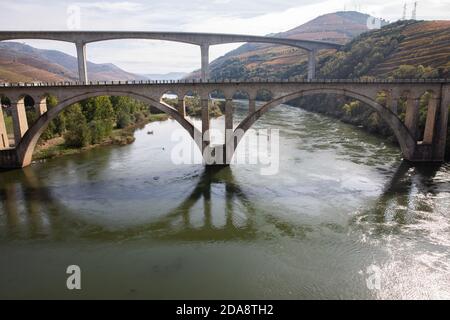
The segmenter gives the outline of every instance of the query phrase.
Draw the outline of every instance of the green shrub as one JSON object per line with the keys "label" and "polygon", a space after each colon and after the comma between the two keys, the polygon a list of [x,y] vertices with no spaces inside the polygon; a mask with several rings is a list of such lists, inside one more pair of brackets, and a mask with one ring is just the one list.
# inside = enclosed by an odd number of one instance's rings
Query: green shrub
{"label": "green shrub", "polygon": [[76,130],[71,130],[66,132],[64,135],[65,142],[66,146],[76,148],[86,147],[86,146],[90,145],[91,141],[91,137],[89,128],[88,128],[87,124],[84,124],[79,126]]}
{"label": "green shrub", "polygon": [[131,117],[128,113],[124,112],[121,112],[121,113],[117,115],[117,119],[116,126],[118,129],[122,129],[125,128],[131,124],[132,120],[131,121]]}

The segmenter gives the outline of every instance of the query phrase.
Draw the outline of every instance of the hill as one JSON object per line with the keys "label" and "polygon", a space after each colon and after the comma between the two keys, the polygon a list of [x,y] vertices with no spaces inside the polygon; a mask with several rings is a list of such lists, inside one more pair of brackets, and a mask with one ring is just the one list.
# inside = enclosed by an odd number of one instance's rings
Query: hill
{"label": "hill", "polygon": [[[424,76],[445,77],[450,61],[450,21],[401,21],[386,25],[379,29],[367,31],[366,21],[370,16],[355,12],[339,12],[319,17],[301,26],[274,36],[284,36],[308,39],[332,41],[346,44],[341,52],[337,53],[329,50],[324,50],[319,53],[318,60],[317,77],[326,78],[357,78],[366,76],[379,77],[404,77],[416,73],[412,68],[397,71],[401,65],[420,66],[435,73]],[[307,58],[305,53],[301,50],[281,46],[246,44],[216,60],[212,62],[210,67],[212,79],[224,79],[247,80],[258,78],[282,79],[291,78],[305,78],[307,73]],[[195,73],[188,76],[191,78],[197,74]]]}
{"label": "hill", "polygon": [[[78,79],[78,74],[77,59],[70,55],[54,50],[47,50],[37,49],[25,44],[14,42],[0,42],[0,83],[5,82],[22,82],[45,81],[49,82],[60,81],[74,81]],[[126,72],[113,64],[99,64],[88,62],[87,65],[89,79],[93,81],[126,80],[138,80],[145,79],[145,77]]]}
{"label": "hill", "polygon": [[[391,79],[450,78],[450,21],[398,21],[380,29],[364,33],[345,45],[340,52],[323,56],[318,63],[319,67],[318,78],[387,78]],[[291,104],[312,111],[326,114],[347,122],[363,127],[367,131],[387,137],[394,142],[395,138],[389,127],[381,119],[376,112],[361,103],[342,97],[327,95],[309,97],[292,101]],[[420,109],[418,140],[422,138],[425,125],[429,95],[425,94],[420,100],[419,111]],[[398,107],[399,118],[404,118],[406,107],[403,100]],[[386,102],[382,95],[376,98],[382,104]],[[447,143],[447,157],[450,158],[450,143]],[[450,126],[447,136],[450,142]]]}
{"label": "hill", "polygon": [[[306,74],[306,66],[307,56],[305,51],[300,49],[284,46],[264,44],[252,44],[245,44],[221,57],[213,61],[210,66],[210,77],[213,79],[221,79],[225,78],[238,79],[250,79],[258,77],[279,78],[284,78],[301,74]],[[362,33],[368,31],[367,21],[370,17],[369,15],[352,11],[339,12],[332,13],[320,16],[304,24],[288,31],[269,35],[276,37],[283,37],[296,39],[319,40],[333,42],[343,44],[347,43],[352,39]],[[198,70],[188,77],[188,78],[198,77]],[[383,25],[388,24],[384,21],[381,21]],[[325,51],[320,54],[325,54],[330,51]]]}
{"label": "hill", "polygon": [[335,54],[329,54],[321,57],[318,64],[319,68],[318,77],[327,78],[359,78],[364,77],[391,78],[424,78],[449,77],[448,70],[450,66],[450,21],[400,21],[387,25],[380,29],[364,33],[357,37],[345,46],[342,51]]}
{"label": "hill", "polygon": [[[363,16],[359,14],[352,14],[354,24],[361,27],[354,29],[353,33],[339,31],[339,36],[343,35],[347,37],[347,42],[340,51],[321,51],[317,64],[317,78],[338,78],[342,79],[379,78],[450,78],[450,21],[400,21],[386,25],[379,29],[361,32]],[[275,53],[280,47],[259,46],[245,45],[213,62],[211,78],[223,79],[246,80],[261,77],[276,79],[297,78],[306,78],[307,62],[298,52],[287,60],[285,52]],[[390,129],[374,111],[363,104],[344,97],[332,95],[320,95],[296,99],[288,104],[312,111],[325,114],[362,127],[367,131],[384,136],[395,142],[394,136]],[[320,17],[292,31],[308,32],[318,40],[330,40],[331,28],[337,28],[337,24],[327,24],[323,21],[332,21],[336,16],[342,19],[342,12]],[[421,115],[419,122],[419,141],[423,133],[426,117]],[[420,114],[426,115],[427,97],[420,103]],[[399,116],[404,118],[405,106],[399,105]],[[317,31],[321,24],[325,32],[321,33]],[[450,159],[450,142],[447,154]],[[384,101],[381,95],[377,100]]]}

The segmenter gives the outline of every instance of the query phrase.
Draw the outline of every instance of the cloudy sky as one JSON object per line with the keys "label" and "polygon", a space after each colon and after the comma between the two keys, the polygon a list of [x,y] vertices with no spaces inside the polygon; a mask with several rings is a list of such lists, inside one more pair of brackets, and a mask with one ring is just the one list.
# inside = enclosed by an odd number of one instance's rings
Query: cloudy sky
{"label": "cloudy sky", "polygon": [[[337,11],[355,10],[393,21],[401,18],[405,2],[410,15],[414,0],[392,0],[388,1],[370,0],[359,1],[353,0],[190,0],[145,0],[111,1],[93,0],[89,1],[41,0],[0,0],[0,11],[3,15],[0,19],[0,30],[127,30],[205,32],[232,33],[262,35],[284,31],[302,24],[320,15]],[[174,71],[188,72],[200,67],[200,51],[198,47],[184,44],[150,40],[119,40],[89,44],[87,54],[90,61],[100,63],[111,62],[128,71],[136,73],[166,73]],[[417,18],[425,20],[442,19],[449,19],[450,0],[428,0],[418,2]],[[69,44],[49,41],[34,41],[20,40],[39,48],[57,49],[75,56],[75,47]],[[238,44],[211,46],[210,59],[214,59],[238,46]]]}

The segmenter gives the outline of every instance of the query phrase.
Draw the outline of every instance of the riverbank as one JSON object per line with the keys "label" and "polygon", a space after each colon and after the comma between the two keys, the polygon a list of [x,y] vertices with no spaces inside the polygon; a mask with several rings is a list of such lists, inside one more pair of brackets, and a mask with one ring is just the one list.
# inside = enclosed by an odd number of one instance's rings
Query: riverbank
{"label": "riverbank", "polygon": [[[309,97],[296,99],[290,102],[290,105],[315,113],[327,116],[342,122],[353,125],[371,134],[382,138],[399,147],[398,141],[389,126],[382,119],[378,113],[369,107],[357,101],[354,101],[340,97],[336,97],[332,95],[321,95],[316,97],[313,96]],[[450,125],[447,131],[447,141],[445,158],[446,162],[450,161]],[[423,135],[426,117],[422,116],[419,120],[419,131]],[[399,117],[404,121],[406,109],[402,106],[399,110]],[[421,114],[427,114],[423,110]],[[449,113],[449,124],[450,122],[450,111]]]}
{"label": "riverbank", "polygon": [[99,146],[116,145],[121,146],[130,144],[135,141],[134,135],[135,129],[143,128],[146,124],[157,121],[165,121],[170,117],[165,114],[151,114],[140,122],[127,126],[126,128],[113,130],[112,134],[100,143],[91,145],[81,148],[75,148],[67,146],[63,137],[61,136],[50,139],[37,146],[33,155],[33,161],[38,161],[64,156],[76,154],[99,147]]}

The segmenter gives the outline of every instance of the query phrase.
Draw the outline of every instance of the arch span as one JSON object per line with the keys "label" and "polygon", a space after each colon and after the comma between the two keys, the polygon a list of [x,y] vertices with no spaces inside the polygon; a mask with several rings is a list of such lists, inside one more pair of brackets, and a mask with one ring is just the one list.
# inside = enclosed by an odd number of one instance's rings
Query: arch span
{"label": "arch span", "polygon": [[[270,101],[255,111],[249,114],[238,126],[235,130],[242,130],[245,132],[264,114],[275,107],[293,100],[300,97],[318,94],[332,94],[341,95],[355,99],[364,103],[376,111],[389,126],[392,130],[400,146],[404,158],[408,160],[412,159],[415,151],[416,142],[408,129],[405,125],[395,113],[379,104],[372,98],[360,93],[344,89],[328,88],[323,88],[319,89],[308,89],[288,94]],[[241,134],[235,136],[242,138]],[[239,140],[235,146],[236,150]]]}
{"label": "arch span", "polygon": [[[17,155],[19,163],[22,167],[29,165],[32,159],[32,155],[36,145],[40,137],[52,120],[56,118],[62,111],[69,106],[89,98],[101,96],[125,96],[139,100],[157,108],[159,110],[167,114],[177,121],[190,135],[195,141],[194,136],[197,134],[198,130],[193,124],[186,119],[174,108],[162,102],[157,101],[150,97],[135,93],[119,91],[93,91],[69,97],[61,101],[53,108],[52,108],[42,115],[28,130],[25,134],[17,147]],[[202,150],[200,145],[199,148]]]}

